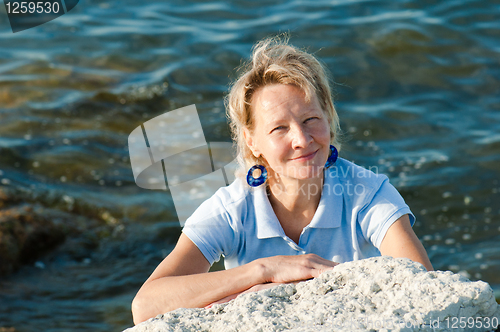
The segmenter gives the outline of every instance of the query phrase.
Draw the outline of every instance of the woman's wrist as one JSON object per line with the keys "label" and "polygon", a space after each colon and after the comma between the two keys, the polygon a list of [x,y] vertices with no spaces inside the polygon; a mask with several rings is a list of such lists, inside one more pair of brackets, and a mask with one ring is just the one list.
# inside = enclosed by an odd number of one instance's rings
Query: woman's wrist
{"label": "woman's wrist", "polygon": [[249,263],[249,265],[251,264],[252,265],[251,270],[252,275],[255,279],[255,284],[263,284],[268,282],[267,269],[265,263],[265,258],[260,258]]}

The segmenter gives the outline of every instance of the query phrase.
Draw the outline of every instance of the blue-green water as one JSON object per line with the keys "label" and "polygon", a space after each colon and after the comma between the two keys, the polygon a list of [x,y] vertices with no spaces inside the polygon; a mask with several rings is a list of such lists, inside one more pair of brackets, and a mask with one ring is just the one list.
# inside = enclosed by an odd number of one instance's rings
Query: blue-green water
{"label": "blue-green water", "polygon": [[234,1],[230,2],[184,1],[81,1],[71,12],[47,24],[15,34],[11,33],[4,7],[0,5],[0,185],[17,189],[20,199],[96,219],[113,230],[99,234],[97,243],[80,252],[66,251],[67,246],[40,258],[36,266],[26,266],[15,274],[0,280],[0,328],[12,328],[16,331],[118,331],[132,324],[129,308],[132,296],[171,247],[179,231],[171,198],[168,192],[142,190],[134,184],[127,148],[127,135],[143,122],[165,112],[195,103],[201,116],[207,141],[229,141],[221,99],[242,58],[246,59],[254,42],[268,35],[289,30],[292,44],[307,48],[327,64],[336,82],[336,104],[347,138],[340,156],[367,167],[376,166],[400,191],[418,219],[414,229],[425,246],[435,269],[449,270],[489,282],[500,297],[500,1]]}

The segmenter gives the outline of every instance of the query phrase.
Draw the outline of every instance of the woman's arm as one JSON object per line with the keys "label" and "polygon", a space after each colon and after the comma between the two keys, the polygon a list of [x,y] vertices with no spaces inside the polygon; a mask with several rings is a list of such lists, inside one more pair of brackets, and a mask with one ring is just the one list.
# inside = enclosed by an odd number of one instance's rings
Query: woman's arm
{"label": "woman's arm", "polygon": [[420,263],[429,271],[434,270],[423,246],[413,231],[408,215],[404,215],[391,225],[380,245],[380,251],[382,255],[386,255],[394,257],[404,257]]}
{"label": "woman's arm", "polygon": [[260,281],[260,273],[256,264],[250,264],[226,271],[207,273],[210,267],[209,263],[200,251],[186,235],[182,234],[174,249],[159,265],[143,285],[132,302],[132,312],[135,325],[157,315],[182,307],[201,307],[233,293],[244,291]]}
{"label": "woman's arm", "polygon": [[213,272],[208,272],[210,265],[202,253],[186,235],[182,234],[174,249],[160,264],[146,281],[137,294],[132,303],[132,312],[135,325],[157,315],[182,307],[188,308],[203,307],[231,295],[245,291],[255,285],[271,282],[282,283],[309,279],[318,276],[324,271],[331,268],[337,264],[312,254],[296,256],[277,256],[259,259],[244,265],[228,270]]}

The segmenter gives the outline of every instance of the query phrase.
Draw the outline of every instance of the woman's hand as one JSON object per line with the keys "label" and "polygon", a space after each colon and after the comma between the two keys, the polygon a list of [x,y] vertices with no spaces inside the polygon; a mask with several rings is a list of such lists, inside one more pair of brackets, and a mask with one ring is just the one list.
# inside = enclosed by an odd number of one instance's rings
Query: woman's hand
{"label": "woman's hand", "polygon": [[209,308],[215,304],[226,303],[240,295],[265,289],[284,283],[295,283],[317,277],[324,271],[332,269],[339,264],[334,262],[324,259],[317,255],[313,254],[293,256],[276,256],[259,259],[253,262],[259,264],[261,268],[263,277],[263,283],[257,284],[244,291],[232,294],[208,305],[204,308]]}
{"label": "woman's hand", "polygon": [[263,283],[287,283],[305,280],[317,277],[324,271],[333,269],[339,263],[332,262],[314,254],[305,254],[307,255],[289,256],[277,256],[262,258],[255,261],[261,265],[262,271]]}

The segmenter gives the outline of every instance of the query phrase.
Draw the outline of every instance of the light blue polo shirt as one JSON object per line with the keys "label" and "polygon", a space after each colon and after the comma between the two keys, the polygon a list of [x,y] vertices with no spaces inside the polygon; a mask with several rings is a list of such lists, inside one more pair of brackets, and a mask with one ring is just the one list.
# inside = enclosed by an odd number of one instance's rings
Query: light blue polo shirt
{"label": "light blue polo shirt", "polygon": [[[409,214],[412,227],[416,219],[399,193],[389,182],[387,176],[376,174],[339,157],[335,165],[325,170],[325,178],[318,207],[311,221],[302,231],[298,245],[286,235],[272,208],[264,186],[251,188],[238,177],[231,185],[221,188],[200,206],[186,222],[183,231],[200,250],[211,265],[223,255],[226,269],[245,264],[259,258],[280,255],[296,255],[313,253],[332,261],[341,263],[380,255],[379,247],[389,227],[401,216]],[[313,188],[303,188],[304,192],[314,194]]]}

